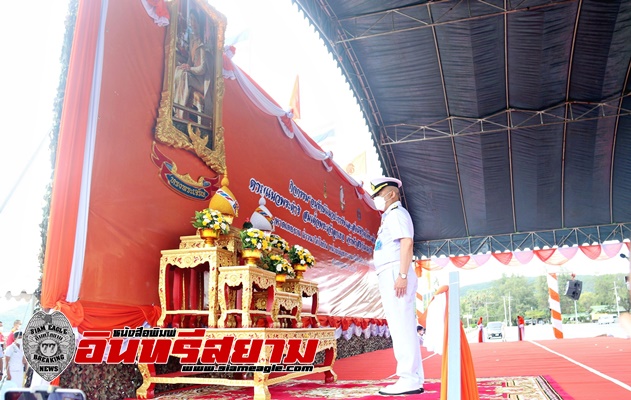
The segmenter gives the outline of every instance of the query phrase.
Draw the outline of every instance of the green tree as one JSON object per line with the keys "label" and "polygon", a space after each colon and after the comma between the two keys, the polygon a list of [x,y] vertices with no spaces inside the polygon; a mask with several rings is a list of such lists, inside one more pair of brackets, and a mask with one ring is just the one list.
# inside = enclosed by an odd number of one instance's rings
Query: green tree
{"label": "green tree", "polygon": [[577,304],[578,306],[578,310],[579,312],[590,313],[591,311],[591,307],[595,305],[599,305],[597,302],[596,296],[594,293],[590,292],[583,292]]}
{"label": "green tree", "polygon": [[535,301],[535,305],[533,310],[538,310],[542,312],[549,317],[549,292],[547,280],[547,276],[543,275],[544,276],[538,276],[535,280],[534,297]]}
{"label": "green tree", "polygon": [[594,283],[594,292],[598,305],[608,306],[607,312],[616,312],[616,298],[614,286],[616,287],[619,298],[618,304],[628,310],[629,309],[628,292],[623,285],[623,275],[608,274],[608,275],[597,276]]}
{"label": "green tree", "polygon": [[515,325],[517,315],[524,316],[526,312],[534,309],[537,305],[536,299],[533,295],[532,285],[525,276],[508,276],[504,275],[498,280],[492,283],[492,289],[501,302],[502,321],[504,313],[504,306],[506,306],[506,319],[511,318],[509,325]]}

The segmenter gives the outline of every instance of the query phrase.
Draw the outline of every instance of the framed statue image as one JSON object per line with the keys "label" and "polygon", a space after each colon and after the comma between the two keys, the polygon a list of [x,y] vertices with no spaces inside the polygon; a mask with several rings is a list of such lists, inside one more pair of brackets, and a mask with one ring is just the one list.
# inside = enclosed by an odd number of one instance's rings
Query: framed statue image
{"label": "framed statue image", "polygon": [[165,69],[162,94],[155,133],[156,140],[162,143],[194,152],[212,169],[219,174],[225,172],[225,156],[223,136],[223,128],[221,123],[223,91],[222,58],[226,19],[203,0],[175,0],[169,3],[171,16],[165,40]]}

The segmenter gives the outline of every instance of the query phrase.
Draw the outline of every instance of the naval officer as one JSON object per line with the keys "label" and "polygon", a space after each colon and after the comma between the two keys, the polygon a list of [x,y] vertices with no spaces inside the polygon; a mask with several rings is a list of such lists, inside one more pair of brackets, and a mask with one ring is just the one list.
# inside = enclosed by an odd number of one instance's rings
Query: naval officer
{"label": "naval officer", "polygon": [[380,178],[372,181],[373,198],[377,209],[383,212],[373,255],[382,302],[393,343],[393,349],[397,365],[396,373],[399,378],[396,383],[386,386],[378,392],[383,395],[395,395],[418,394],[423,392],[424,375],[419,343],[416,329],[417,325],[416,314],[416,293],[418,284],[412,262],[414,229],[411,218],[407,210],[401,204],[399,190],[402,184],[400,180],[393,178]]}

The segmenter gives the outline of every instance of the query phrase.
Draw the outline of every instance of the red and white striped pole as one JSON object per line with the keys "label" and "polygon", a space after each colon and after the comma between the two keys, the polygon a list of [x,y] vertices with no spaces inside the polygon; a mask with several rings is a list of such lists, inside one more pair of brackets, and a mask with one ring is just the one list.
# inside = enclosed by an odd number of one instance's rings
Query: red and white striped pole
{"label": "red and white striped pole", "polygon": [[548,273],[547,280],[548,284],[549,296],[549,303],[551,314],[551,319],[553,327],[555,338],[559,339],[563,339],[562,322],[562,318],[560,306],[560,299],[558,286],[558,282],[556,273]]}

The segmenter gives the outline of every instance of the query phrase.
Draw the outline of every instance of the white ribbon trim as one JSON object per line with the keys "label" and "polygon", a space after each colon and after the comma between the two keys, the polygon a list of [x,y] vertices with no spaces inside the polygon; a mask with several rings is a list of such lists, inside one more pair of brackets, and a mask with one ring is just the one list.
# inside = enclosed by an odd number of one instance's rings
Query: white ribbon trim
{"label": "white ribbon trim", "polygon": [[[268,115],[276,117],[282,130],[288,138],[297,140],[300,146],[310,158],[322,161],[323,165],[327,172],[331,172],[335,168],[346,181],[355,188],[358,198],[363,198],[364,202],[374,209],[374,205],[372,199],[365,191],[362,196],[359,190],[363,185],[354,179],[335,163],[332,153],[323,151],[313,146],[302,130],[296,125],[292,118],[293,114],[289,111],[284,110],[274,102],[264,93],[258,89],[248,77],[231,59],[235,55],[231,47],[227,47],[223,50],[225,55],[224,62],[229,64],[224,66],[222,72],[225,79],[236,80],[246,95],[255,106]],[[289,121],[291,129],[287,128],[286,121]]]}
{"label": "white ribbon trim", "polygon": [[142,3],[147,13],[154,21],[158,26],[163,27],[168,26],[169,24],[169,19],[165,17],[158,16],[156,12],[155,11],[155,7],[151,5],[146,1],[148,0],[141,0]]}

